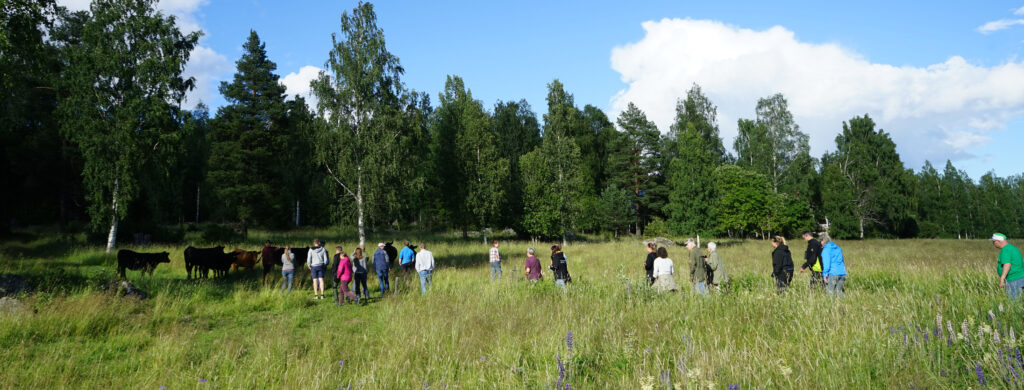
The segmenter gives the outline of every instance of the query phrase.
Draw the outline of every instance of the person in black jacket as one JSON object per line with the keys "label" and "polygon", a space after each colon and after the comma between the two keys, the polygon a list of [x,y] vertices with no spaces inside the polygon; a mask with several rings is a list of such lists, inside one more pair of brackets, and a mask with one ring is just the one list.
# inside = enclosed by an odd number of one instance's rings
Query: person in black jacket
{"label": "person in black jacket", "polygon": [[811,272],[810,283],[810,288],[820,290],[824,289],[825,285],[822,275],[822,268],[823,264],[821,260],[821,255],[823,248],[822,244],[814,238],[814,233],[810,231],[804,231],[802,234],[803,239],[807,242],[807,247],[805,251],[805,263],[801,266],[800,271],[802,273],[809,268]]}
{"label": "person in black jacket", "polygon": [[653,272],[654,262],[658,257],[657,253],[657,246],[655,242],[650,242],[646,244],[647,248],[647,256],[644,264],[644,268],[646,272],[646,276],[649,284],[653,285],[655,280],[653,276]]}
{"label": "person in black jacket", "polygon": [[794,269],[791,253],[784,238],[780,236],[776,236],[771,239],[771,243],[774,248],[772,253],[773,267],[773,271],[772,275],[775,279],[778,293],[782,293],[787,288],[791,281]]}
{"label": "person in black jacket", "polygon": [[556,244],[551,247],[552,252],[550,269],[553,271],[555,285],[565,289],[566,283],[571,282],[571,277],[569,274],[567,267],[567,258],[561,250],[560,246]]}

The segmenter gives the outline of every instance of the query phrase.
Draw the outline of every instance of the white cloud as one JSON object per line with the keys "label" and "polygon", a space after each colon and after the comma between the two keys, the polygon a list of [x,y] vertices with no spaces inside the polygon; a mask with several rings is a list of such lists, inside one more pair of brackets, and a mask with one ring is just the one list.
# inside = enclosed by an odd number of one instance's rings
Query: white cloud
{"label": "white cloud", "polygon": [[957,55],[928,67],[900,66],[875,63],[835,43],[819,44],[798,41],[793,32],[778,26],[761,31],[740,28],[715,21],[664,19],[642,23],[647,35],[640,41],[613,49],[610,61],[627,87],[612,98],[612,115],[618,115],[630,101],[636,103],[663,131],[667,131],[673,119],[676,99],[683,96],[693,83],[698,83],[719,108],[719,121],[726,144],[731,146],[738,118],[753,118],[757,99],[781,92],[786,96],[797,122],[811,137],[812,150],[816,155],[834,148],[834,138],[841,130],[843,121],[867,113],[894,138],[908,166],[916,167],[926,159],[937,161],[970,156],[966,149],[989,141],[986,132],[1004,127],[1009,120],[1024,114],[1024,62],[1010,62],[992,67],[973,65]]}
{"label": "white cloud", "polygon": [[1014,11],[1015,16],[1016,15],[1024,15],[1024,6],[1023,6]]}
{"label": "white cloud", "polygon": [[[207,4],[208,0],[160,0],[157,4],[157,9],[167,14],[175,16],[178,26],[182,31],[187,33],[201,30],[195,14],[201,7]],[[58,5],[63,6],[73,11],[85,10],[89,10],[91,0],[57,0]]]}
{"label": "white cloud", "polygon": [[999,20],[988,22],[983,25],[978,27],[977,30],[982,33],[987,34],[998,31],[1006,29],[1013,26],[1018,25],[1024,24],[1024,19],[1017,19],[1013,20],[1009,19],[1003,19]]}
{"label": "white cloud", "polygon": [[292,97],[301,96],[306,99],[307,103],[311,109],[315,109],[316,102],[311,93],[311,89],[310,85],[311,81],[317,78],[322,69],[315,66],[307,65],[302,67],[296,72],[289,73],[280,79],[280,83],[286,87],[286,93]]}
{"label": "white cloud", "polygon": [[203,102],[209,105],[218,95],[219,82],[228,78],[234,69],[233,64],[223,55],[207,47],[199,45],[192,52],[183,74],[184,77],[196,77],[196,88],[187,94],[183,107],[190,109],[194,108],[198,103]]}

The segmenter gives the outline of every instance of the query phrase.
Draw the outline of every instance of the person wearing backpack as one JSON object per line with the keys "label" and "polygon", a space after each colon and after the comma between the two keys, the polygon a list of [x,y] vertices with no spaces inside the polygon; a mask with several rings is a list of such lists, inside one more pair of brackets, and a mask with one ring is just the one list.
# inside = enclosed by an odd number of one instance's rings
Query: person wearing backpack
{"label": "person wearing backpack", "polygon": [[825,282],[822,276],[823,267],[822,256],[823,246],[818,240],[814,238],[814,233],[810,231],[804,231],[801,236],[807,243],[807,247],[805,251],[805,262],[801,267],[799,272],[802,273],[809,268],[811,272],[810,281],[810,286],[812,290],[822,290],[825,286]]}

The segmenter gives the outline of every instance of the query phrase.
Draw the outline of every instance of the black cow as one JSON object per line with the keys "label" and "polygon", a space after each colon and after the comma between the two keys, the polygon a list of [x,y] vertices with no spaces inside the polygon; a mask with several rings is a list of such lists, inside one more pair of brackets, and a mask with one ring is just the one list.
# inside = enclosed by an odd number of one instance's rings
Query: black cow
{"label": "black cow", "polygon": [[395,261],[398,256],[398,249],[393,246],[393,242],[387,242],[383,248],[389,258],[389,269],[394,269]]}
{"label": "black cow", "polygon": [[207,278],[209,270],[213,269],[215,277],[219,275],[226,275],[228,270],[235,259],[231,254],[224,253],[223,245],[211,248],[195,248],[190,246],[184,250],[185,263],[187,274],[187,278],[191,279],[193,269],[195,269],[197,278]]}
{"label": "black cow", "polygon": [[118,251],[117,255],[118,263],[118,273],[121,278],[126,278],[126,269],[137,271],[142,271],[142,275],[148,273],[151,277],[158,263],[169,263],[169,252],[151,253],[141,253],[129,250],[123,249]]}

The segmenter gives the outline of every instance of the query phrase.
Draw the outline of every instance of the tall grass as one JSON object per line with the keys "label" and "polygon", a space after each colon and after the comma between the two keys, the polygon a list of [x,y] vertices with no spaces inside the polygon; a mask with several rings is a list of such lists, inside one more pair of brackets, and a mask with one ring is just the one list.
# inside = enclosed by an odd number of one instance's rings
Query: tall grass
{"label": "tall grass", "polygon": [[[846,300],[833,300],[808,288],[808,274],[798,274],[788,293],[777,295],[770,277],[770,247],[765,241],[724,241],[718,246],[732,281],[727,293],[703,298],[690,292],[656,295],[642,281],[643,246],[637,241],[570,244],[566,249],[575,282],[564,291],[554,287],[547,272],[545,281],[534,286],[524,281],[522,267],[527,245],[545,254],[545,244],[513,241],[503,244],[504,278],[491,283],[485,244],[446,237],[430,237],[438,265],[432,292],[421,297],[416,275],[399,275],[398,294],[378,299],[376,278],[369,276],[374,299],[365,306],[335,307],[330,300],[312,301],[308,274],[299,272],[293,294],[279,293],[279,270],[263,285],[259,270],[234,272],[223,280],[186,281],[181,246],[153,246],[137,250],[171,252],[172,263],[160,265],[151,279],[129,270],[128,278],[152,297],[144,301],[117,297],[103,290],[104,281],[114,277],[115,259],[96,248],[52,240],[3,244],[0,271],[23,275],[39,287],[23,299],[33,310],[0,317],[0,379],[4,388],[357,388],[367,389],[454,388],[550,388],[560,383],[576,388],[777,388],[962,388],[979,385],[978,365],[988,386],[1021,387],[1022,363],[1016,356],[1021,341],[1008,335],[1023,332],[1021,303],[1008,301],[996,284],[994,250],[986,241],[921,240],[837,242],[846,252],[849,275]],[[328,230],[272,237],[299,246],[315,234],[352,251],[351,236],[333,237]],[[668,248],[681,282],[685,279],[685,248]],[[953,325],[955,334],[935,331],[937,314]],[[256,233],[254,240],[236,246],[254,250],[268,234]],[[795,257],[802,253],[803,242],[793,242]],[[572,331],[572,350],[565,338]]]}

